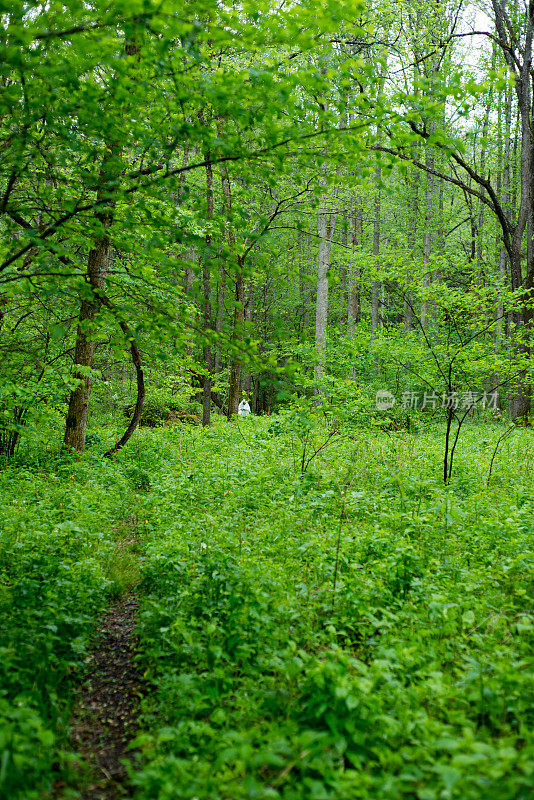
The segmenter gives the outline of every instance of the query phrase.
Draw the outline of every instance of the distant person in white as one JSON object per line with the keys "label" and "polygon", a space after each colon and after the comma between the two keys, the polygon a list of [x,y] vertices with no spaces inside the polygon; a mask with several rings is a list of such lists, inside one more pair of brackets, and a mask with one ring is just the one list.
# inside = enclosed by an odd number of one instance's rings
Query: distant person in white
{"label": "distant person in white", "polygon": [[243,399],[240,403],[238,407],[238,415],[242,415],[246,416],[250,415],[251,411],[250,406],[246,399]]}

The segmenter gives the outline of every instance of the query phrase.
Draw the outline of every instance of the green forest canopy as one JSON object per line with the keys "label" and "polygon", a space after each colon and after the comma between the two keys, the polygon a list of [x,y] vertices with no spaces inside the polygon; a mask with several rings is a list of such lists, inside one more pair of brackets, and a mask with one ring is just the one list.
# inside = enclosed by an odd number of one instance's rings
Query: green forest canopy
{"label": "green forest canopy", "polygon": [[[483,14],[467,3],[300,3],[292,4],[148,3],[12,3],[2,18],[1,173],[2,415],[10,430],[67,401],[65,444],[83,451],[91,384],[98,390],[124,373],[128,347],[150,393],[189,381],[204,398],[204,422],[208,424],[212,400],[229,415],[235,413],[243,387],[260,413],[324,374],[389,388],[400,369],[402,390],[499,392],[499,404],[514,418],[528,414],[532,268],[530,183],[532,179],[531,89],[528,81],[531,11],[492,1]],[[470,35],[475,19],[484,30]]]}

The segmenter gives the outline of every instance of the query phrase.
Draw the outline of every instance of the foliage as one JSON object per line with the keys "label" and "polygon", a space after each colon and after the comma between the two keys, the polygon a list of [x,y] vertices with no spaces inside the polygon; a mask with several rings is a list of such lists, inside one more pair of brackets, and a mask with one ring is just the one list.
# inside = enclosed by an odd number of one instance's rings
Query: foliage
{"label": "foliage", "polygon": [[[533,228],[531,16],[492,0],[486,38],[473,64],[463,5],[399,0],[303,0],[287,3],[150,0],[46,3],[14,0],[0,17],[0,792],[17,800],[57,796],[59,776],[72,797],[84,779],[73,775],[67,722],[98,616],[108,600],[139,586],[139,661],[149,682],[131,775],[139,800],[253,798],[383,800],[526,800],[534,790],[532,672],[532,431],[526,428],[532,393],[532,298],[534,249],[526,242]],[[252,417],[210,420],[211,404],[233,416],[240,391],[251,399]],[[498,413],[477,412],[461,396],[498,391]],[[101,457],[125,428],[123,414],[133,419],[119,445],[142,423],[127,450]],[[79,457],[60,451],[61,426]],[[423,395],[425,415],[403,400]],[[396,405],[381,412],[377,398],[396,397]],[[526,429],[502,426],[506,412]]]}
{"label": "foliage", "polygon": [[[293,457],[298,425],[288,414],[277,417],[221,421],[207,429],[184,426],[146,429],[111,461],[97,454],[114,433],[108,426],[92,430],[99,441],[80,462],[52,452],[37,460],[38,444],[1,473],[3,505],[1,563],[2,665],[1,682],[2,790],[14,798],[39,797],[58,775],[58,763],[66,779],[70,760],[67,738],[68,714],[96,617],[106,598],[140,581],[140,660],[149,684],[132,772],[138,798],[205,797],[409,797],[526,798],[532,787],[532,679],[529,655],[532,644],[532,561],[529,529],[532,507],[531,431],[520,430],[499,445],[489,488],[484,484],[500,428],[472,422],[464,429],[456,476],[448,488],[441,485],[434,455],[440,448],[441,427],[427,422],[418,435],[344,422],[343,435],[318,452],[304,476]],[[118,545],[133,536],[142,548],[140,575],[136,554]],[[311,434],[320,443],[330,423],[315,417]]]}
{"label": "foliage", "polygon": [[[148,398],[144,401],[140,425],[144,426],[153,427],[167,423],[176,420],[197,424],[200,420],[198,403],[190,402],[184,404],[179,398],[160,392]],[[133,414],[134,404],[129,404],[123,408],[125,416],[129,417]]]}
{"label": "foliage", "polygon": [[[266,420],[249,419],[238,430],[226,425],[180,434],[181,468],[163,472],[147,503],[152,510],[141,587],[144,598],[140,629],[145,670],[155,692],[144,700],[145,730],[136,740],[143,756],[131,774],[140,798],[203,797],[379,797],[526,798],[532,787],[532,698],[528,655],[532,642],[532,562],[529,539],[531,461],[524,460],[523,486],[511,493],[504,452],[492,491],[482,487],[497,429],[476,424],[465,433],[472,455],[458,457],[458,476],[449,489],[441,487],[429,450],[439,447],[439,428],[426,426],[421,436],[346,428],[344,438],[318,454],[313,469],[302,476],[292,462],[291,432],[284,418]],[[338,583],[333,595],[336,541],[344,502]],[[349,486],[343,475],[352,459],[355,466]]]}
{"label": "foliage", "polygon": [[54,453],[43,454],[41,444],[41,462],[27,452],[11,466],[0,471],[0,669],[0,794],[5,797],[41,800],[57,773],[58,763],[65,769],[68,765],[68,723],[73,694],[83,673],[84,659],[97,618],[110,594],[121,593],[136,576],[128,552],[116,545],[125,535],[131,536],[130,521],[135,502],[124,470],[99,456],[89,457],[82,463]]}

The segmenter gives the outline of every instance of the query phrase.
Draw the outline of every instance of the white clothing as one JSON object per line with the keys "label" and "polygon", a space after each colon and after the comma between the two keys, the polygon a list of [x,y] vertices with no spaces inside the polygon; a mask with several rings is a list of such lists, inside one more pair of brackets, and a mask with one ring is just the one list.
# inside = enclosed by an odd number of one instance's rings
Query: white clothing
{"label": "white clothing", "polygon": [[238,408],[238,415],[244,415],[246,416],[250,415],[251,411],[249,403],[245,400],[242,400],[239,405]]}

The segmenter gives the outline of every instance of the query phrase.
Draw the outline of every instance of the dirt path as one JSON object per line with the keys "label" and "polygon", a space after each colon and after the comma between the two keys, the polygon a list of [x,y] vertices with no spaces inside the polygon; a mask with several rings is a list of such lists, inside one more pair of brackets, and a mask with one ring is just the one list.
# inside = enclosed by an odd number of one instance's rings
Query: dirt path
{"label": "dirt path", "polygon": [[88,676],[80,691],[80,698],[76,705],[72,721],[72,744],[91,769],[90,783],[81,791],[80,800],[114,800],[131,796],[125,767],[121,762],[129,757],[128,744],[136,733],[137,707],[143,684],[142,677],[133,660],[136,646],[135,627],[138,604],[134,595],[127,595],[113,604],[100,622],[88,665]]}

